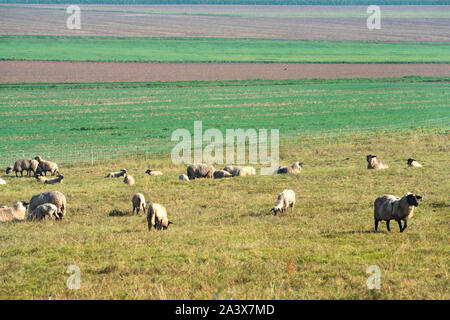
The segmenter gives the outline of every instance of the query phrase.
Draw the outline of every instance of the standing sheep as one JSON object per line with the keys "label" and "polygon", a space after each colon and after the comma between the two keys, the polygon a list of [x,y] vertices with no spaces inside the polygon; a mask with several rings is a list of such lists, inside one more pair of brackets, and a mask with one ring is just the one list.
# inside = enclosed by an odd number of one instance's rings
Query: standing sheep
{"label": "standing sheep", "polygon": [[36,160],[24,159],[20,159],[15,162],[13,166],[9,166],[6,170],[6,174],[8,174],[12,171],[14,171],[17,178],[18,176],[18,172],[20,172],[22,177],[23,175],[23,171],[27,171],[27,176],[30,175],[30,171],[33,171],[33,175],[35,173],[38,167],[38,163]]}
{"label": "standing sheep", "polygon": [[149,169],[145,172],[145,173],[151,176],[161,176],[164,174],[160,171],[156,171]]}
{"label": "standing sheep", "polygon": [[0,207],[0,222],[21,221],[25,220],[25,216],[28,204],[29,203],[23,202],[17,202],[17,203],[12,206],[14,207],[10,207],[4,206]]}
{"label": "standing sheep", "polygon": [[37,220],[41,220],[48,216],[51,220],[54,216],[57,220],[58,219],[58,215],[57,214],[58,208],[53,204],[49,203],[45,203],[38,206],[32,211],[29,211],[27,218],[30,221]]}
{"label": "standing sheep", "polygon": [[280,166],[275,172],[275,174],[295,174],[300,173],[304,165],[303,162],[294,162],[290,167],[286,166]]}
{"label": "standing sheep", "polygon": [[147,216],[148,228],[150,232],[152,227],[153,227],[158,230],[162,229],[167,229],[170,224],[174,224],[172,222],[168,220],[166,208],[157,203],[153,203],[149,206]]}
{"label": "standing sheep", "polygon": [[45,175],[48,173],[46,172],[50,172],[52,176],[58,174],[59,174],[59,172],[58,165],[55,163],[50,161],[44,160],[39,156],[36,156],[34,159],[38,161],[39,165],[39,167],[44,174]]}
{"label": "standing sheep", "polygon": [[232,177],[232,174],[227,171],[223,170],[217,170],[213,173],[214,179],[218,179],[223,178]]}
{"label": "standing sheep", "polygon": [[141,208],[145,213],[146,205],[145,198],[143,194],[141,193],[136,193],[132,198],[132,203],[133,209],[132,214],[134,215],[136,210],[136,214],[139,215]]}
{"label": "standing sheep", "polygon": [[64,178],[63,174],[59,174],[57,178],[49,180],[44,181],[45,184],[53,184],[62,183],[62,182]]}
{"label": "standing sheep", "polygon": [[415,160],[411,158],[410,157],[407,161],[408,166],[411,167],[422,167],[422,165],[418,162]]}
{"label": "standing sheep", "polygon": [[367,168],[368,169],[384,169],[389,168],[388,165],[383,163],[382,161],[377,159],[375,155],[367,155],[366,159],[368,163]]}
{"label": "standing sheep", "polygon": [[134,185],[135,184],[135,180],[133,176],[129,175],[126,174],[124,177],[124,181],[123,179],[124,184],[130,185]]}
{"label": "standing sheep", "polygon": [[41,193],[33,196],[30,201],[29,212],[33,212],[33,210],[42,204],[50,203],[55,205],[58,209],[56,217],[58,219],[62,219],[65,214],[67,206],[66,202],[66,198],[61,192],[57,191],[51,191],[49,192]]}
{"label": "standing sheep", "polygon": [[182,173],[179,177],[179,180],[188,181],[189,181],[189,179],[187,175],[183,174]]}
{"label": "standing sheep", "polygon": [[193,164],[187,167],[187,175],[190,180],[194,180],[196,178],[213,178],[214,171],[216,171],[214,167],[210,165],[200,163],[194,164]]}
{"label": "standing sheep", "polygon": [[293,210],[295,203],[295,191],[286,189],[281,192],[278,197],[275,206],[270,210],[276,215],[281,212],[283,212],[289,208],[290,206],[291,210]]}
{"label": "standing sheep", "polygon": [[127,171],[126,169],[123,169],[119,172],[111,172],[106,175],[105,178],[118,178],[126,175]]}
{"label": "standing sheep", "polygon": [[[413,217],[414,208],[418,206],[418,200],[422,199],[422,197],[412,193],[408,193],[401,198],[391,195],[387,195],[381,196],[376,199],[374,203],[374,213],[375,231],[377,231],[379,221],[386,221],[387,230],[390,231],[390,225],[389,227],[390,220],[396,220],[402,233],[407,227],[407,220]],[[404,226],[402,228],[401,220],[405,221],[404,222]]]}

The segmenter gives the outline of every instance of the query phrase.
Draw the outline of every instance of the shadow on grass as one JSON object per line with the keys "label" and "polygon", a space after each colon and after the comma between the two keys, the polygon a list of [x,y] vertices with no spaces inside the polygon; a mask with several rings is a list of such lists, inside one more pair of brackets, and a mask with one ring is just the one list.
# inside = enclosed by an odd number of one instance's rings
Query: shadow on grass
{"label": "shadow on grass", "polygon": [[120,210],[115,209],[111,211],[110,211],[108,215],[111,217],[118,217],[127,216],[131,216],[129,212],[125,212]]}
{"label": "shadow on grass", "polygon": [[366,230],[348,230],[350,231],[345,231],[327,232],[321,232],[321,235],[327,237],[331,238],[336,236],[343,235],[362,234],[368,234],[387,233],[384,231]]}

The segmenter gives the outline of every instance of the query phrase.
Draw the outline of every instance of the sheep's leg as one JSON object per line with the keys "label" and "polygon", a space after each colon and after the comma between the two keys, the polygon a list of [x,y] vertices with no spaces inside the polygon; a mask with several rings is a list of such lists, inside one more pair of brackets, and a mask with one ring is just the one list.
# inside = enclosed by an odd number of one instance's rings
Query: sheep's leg
{"label": "sheep's leg", "polygon": [[405,220],[404,223],[404,225],[400,232],[402,232],[406,229],[407,225],[407,220]]}
{"label": "sheep's leg", "polygon": [[390,233],[391,230],[390,229],[390,220],[387,220],[386,223],[387,229]]}
{"label": "sheep's leg", "polygon": [[400,232],[404,231],[403,230],[401,222],[401,220],[397,220],[397,222],[399,226]]}
{"label": "sheep's leg", "polygon": [[135,207],[133,207],[132,214],[133,216],[135,213]]}
{"label": "sheep's leg", "polygon": [[377,231],[378,227],[378,225],[379,221],[377,220],[375,220],[375,231]]}

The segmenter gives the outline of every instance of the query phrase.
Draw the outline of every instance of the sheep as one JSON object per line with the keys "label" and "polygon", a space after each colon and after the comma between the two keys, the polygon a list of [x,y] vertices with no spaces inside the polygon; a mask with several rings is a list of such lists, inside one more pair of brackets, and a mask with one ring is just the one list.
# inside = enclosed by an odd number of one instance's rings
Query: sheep
{"label": "sheep", "polygon": [[223,170],[217,170],[213,172],[214,179],[218,179],[223,178],[232,177],[232,174],[227,171]]}
{"label": "sheep", "polygon": [[246,166],[248,167],[242,167],[239,171],[237,175],[238,176],[245,176],[254,175],[256,174],[256,170],[252,167]]}
{"label": "sheep", "polygon": [[183,174],[181,174],[178,179],[181,180],[185,181],[189,181],[189,179],[187,175]]}
{"label": "sheep", "polygon": [[279,212],[283,212],[286,210],[290,207],[292,211],[293,210],[295,203],[295,191],[286,189],[281,192],[278,196],[277,201],[275,205],[271,210],[276,216]]}
{"label": "sheep", "polygon": [[37,173],[36,172],[35,177],[38,182],[42,182],[44,183],[49,180],[47,177],[40,175],[42,174]]}
{"label": "sheep", "polygon": [[59,174],[57,178],[49,180],[44,181],[45,184],[53,184],[62,183],[62,182],[64,178],[63,174]]}
{"label": "sheep", "polygon": [[15,172],[16,177],[18,177],[18,172],[20,172],[22,177],[23,175],[23,171],[27,171],[27,176],[30,175],[30,171],[33,171],[33,175],[36,171],[38,166],[38,162],[36,160],[24,159],[20,159],[15,162],[13,166],[9,166],[6,170],[6,171],[7,176],[11,171]]}
{"label": "sheep", "polygon": [[368,163],[367,165],[367,169],[384,169],[389,168],[387,164],[385,164],[381,161],[377,159],[375,155],[367,155],[366,159]]}
{"label": "sheep", "polygon": [[9,174],[13,169],[14,168],[13,165],[11,165],[7,167],[6,170],[6,175],[10,175]]}
{"label": "sheep", "polygon": [[59,174],[59,169],[57,164],[53,162],[45,160],[44,160],[39,156],[37,156],[33,159],[39,162],[39,167],[44,174],[46,175],[48,171],[50,172],[52,176],[58,174]]}
{"label": "sheep", "polygon": [[[401,198],[391,195],[387,195],[381,196],[376,199],[374,203],[374,213],[375,231],[377,231],[379,221],[385,220],[386,222],[387,230],[390,231],[390,225],[389,227],[390,220],[396,220],[402,233],[407,227],[407,220],[413,217],[414,207],[418,207],[418,200],[422,199],[422,197],[409,192]],[[400,224],[402,219],[404,221],[404,225]]]}
{"label": "sheep", "polygon": [[105,178],[118,178],[126,175],[127,171],[126,169],[123,169],[119,172],[111,172],[107,174]]}
{"label": "sheep", "polygon": [[167,229],[170,224],[174,224],[172,222],[168,220],[166,208],[157,203],[153,203],[149,206],[147,216],[148,228],[150,232],[152,227],[153,227],[158,230],[162,229]]}
{"label": "sheep", "polygon": [[275,174],[295,174],[300,173],[304,165],[304,163],[302,162],[294,162],[290,167],[286,166],[280,166],[275,172]]}
{"label": "sheep", "polygon": [[132,214],[134,215],[136,209],[136,214],[139,215],[141,208],[145,213],[146,205],[145,198],[143,194],[141,193],[136,193],[132,198],[132,203],[133,209]]}
{"label": "sheep", "polygon": [[408,166],[411,167],[422,167],[422,165],[418,162],[415,160],[411,158],[410,157],[407,161]]}
{"label": "sheep", "polygon": [[0,222],[21,221],[25,220],[25,214],[27,209],[28,203],[26,202],[18,202],[11,207],[4,206],[0,207]]}
{"label": "sheep", "polygon": [[194,164],[193,164],[187,167],[187,175],[190,180],[194,180],[196,178],[213,178],[214,171],[216,171],[214,167],[210,165],[200,163]]}
{"label": "sheep", "polygon": [[236,176],[240,173],[238,172],[244,167],[240,166],[227,166],[222,170],[229,172],[232,176]]}
{"label": "sheep", "polygon": [[27,218],[30,221],[37,220],[41,220],[48,216],[51,220],[54,216],[57,220],[58,216],[57,213],[58,209],[54,204],[50,203],[45,203],[36,207],[33,211],[29,211]]}
{"label": "sheep", "polygon": [[151,176],[160,176],[164,174],[160,171],[154,171],[150,169],[148,169],[145,173]]}
{"label": "sheep", "polygon": [[124,178],[123,183],[124,181],[124,184],[130,185],[134,185],[135,183],[135,179],[130,175],[125,175]]}
{"label": "sheep", "polygon": [[6,185],[6,182],[2,179],[0,177],[0,185]]}
{"label": "sheep", "polygon": [[57,191],[48,192],[37,194],[32,197],[30,201],[29,212],[33,212],[35,208],[42,204],[49,203],[54,204],[58,210],[56,216],[57,219],[62,219],[66,212],[67,204],[66,198],[61,192]]}

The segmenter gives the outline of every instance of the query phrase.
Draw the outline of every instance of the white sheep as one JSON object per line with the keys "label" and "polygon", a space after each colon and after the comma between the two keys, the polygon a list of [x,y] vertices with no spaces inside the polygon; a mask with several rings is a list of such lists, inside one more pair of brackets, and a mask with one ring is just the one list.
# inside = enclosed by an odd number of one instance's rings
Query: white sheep
{"label": "white sheep", "polygon": [[119,172],[111,172],[106,175],[105,178],[118,178],[126,175],[127,171],[126,169],[123,169]]}
{"label": "white sheep", "polygon": [[42,182],[44,183],[49,180],[47,177],[43,176],[40,174],[36,173],[35,176],[35,177],[38,182]]}
{"label": "white sheep", "polygon": [[181,174],[178,179],[184,181],[189,181],[189,179],[187,175],[183,174]]}
{"label": "white sheep", "polygon": [[149,169],[145,172],[145,173],[151,176],[161,176],[164,174],[160,171],[156,171]]}
{"label": "white sheep", "polygon": [[240,173],[238,172],[244,167],[242,166],[236,166],[230,165],[232,166],[227,166],[222,170],[229,172],[232,176],[236,176]]}
{"label": "white sheep", "polygon": [[59,170],[58,166],[55,162],[47,161],[49,160],[44,160],[39,156],[37,156],[33,159],[37,161],[38,161],[39,171],[40,172],[44,172],[44,175],[46,175],[48,171],[53,175],[59,174]]}
{"label": "white sheep", "polygon": [[29,212],[33,212],[33,210],[42,204],[50,203],[55,205],[58,209],[57,214],[57,219],[62,219],[66,212],[67,204],[66,197],[61,192],[57,191],[49,191],[51,192],[46,192],[35,195],[31,198],[29,208]]}
{"label": "white sheep", "polygon": [[58,209],[54,204],[50,203],[45,203],[36,207],[33,211],[29,212],[29,213],[27,217],[28,221],[41,220],[47,217],[51,220],[54,216],[56,220],[57,218],[58,220]]}
{"label": "white sheep", "polygon": [[214,179],[218,179],[223,178],[232,177],[232,174],[227,171],[223,170],[217,170],[213,173]]}
{"label": "white sheep", "polygon": [[132,203],[133,209],[132,214],[134,215],[136,210],[136,214],[139,215],[141,209],[143,212],[145,212],[146,206],[145,198],[143,194],[141,193],[136,193],[132,198]]}
{"label": "white sheep", "polygon": [[[387,195],[381,196],[376,199],[374,203],[374,215],[375,229],[377,232],[379,221],[386,221],[387,230],[390,231],[390,225],[389,227],[390,220],[396,220],[402,233],[407,227],[407,220],[413,218],[414,208],[418,206],[418,200],[422,199],[422,197],[412,193],[408,193],[401,198],[391,195]],[[404,222],[403,228],[401,223],[402,219]]]}
{"label": "white sheep", "polygon": [[62,183],[62,182],[64,178],[63,174],[59,174],[57,178],[49,180],[44,181],[45,184],[53,184]]}
{"label": "white sheep", "polygon": [[422,167],[422,165],[418,162],[415,160],[411,158],[410,157],[407,161],[408,166],[411,167]]}
{"label": "white sheep", "polygon": [[193,164],[187,167],[187,175],[189,179],[189,180],[193,180],[197,178],[213,178],[214,171],[216,171],[216,170],[213,166],[205,164],[199,163],[195,164]]}
{"label": "white sheep", "polygon": [[158,230],[162,229],[167,229],[170,224],[174,224],[172,222],[168,220],[166,208],[157,203],[153,203],[149,206],[147,216],[148,228],[150,232],[152,227],[153,227]]}
{"label": "white sheep", "polygon": [[294,162],[290,167],[286,166],[280,166],[275,172],[275,174],[295,174],[300,173],[304,165],[303,162]]}
{"label": "white sheep", "polygon": [[6,184],[5,180],[4,180],[0,178],[0,185],[6,185]]}
{"label": "white sheep", "polygon": [[375,155],[367,155],[366,159],[368,163],[367,165],[367,169],[384,169],[389,168],[387,164],[383,163],[380,159],[379,161]]}
{"label": "white sheep", "polygon": [[22,177],[23,175],[23,171],[27,171],[27,176],[30,175],[30,171],[33,171],[33,175],[36,172],[39,164],[38,161],[34,160],[26,159],[20,159],[15,162],[13,166],[8,166],[6,170],[6,174],[8,175],[11,171],[14,171],[17,177],[19,171],[21,174]]}
{"label": "white sheep", "polygon": [[18,202],[11,207],[4,206],[0,207],[0,222],[21,221],[25,220],[25,216],[28,204],[29,203],[23,202]]}
{"label": "white sheep", "polygon": [[135,183],[135,178],[134,180],[133,176],[129,175],[126,174],[124,177],[124,181],[123,179],[124,184],[130,185],[134,185]]}
{"label": "white sheep", "polygon": [[275,205],[271,210],[276,215],[281,212],[283,212],[289,208],[290,206],[291,210],[293,210],[295,203],[295,191],[286,189],[281,192],[278,196],[277,201]]}
{"label": "white sheep", "polygon": [[242,167],[239,171],[237,175],[238,176],[246,176],[255,175],[256,173],[256,172],[255,168],[248,166],[244,167]]}

